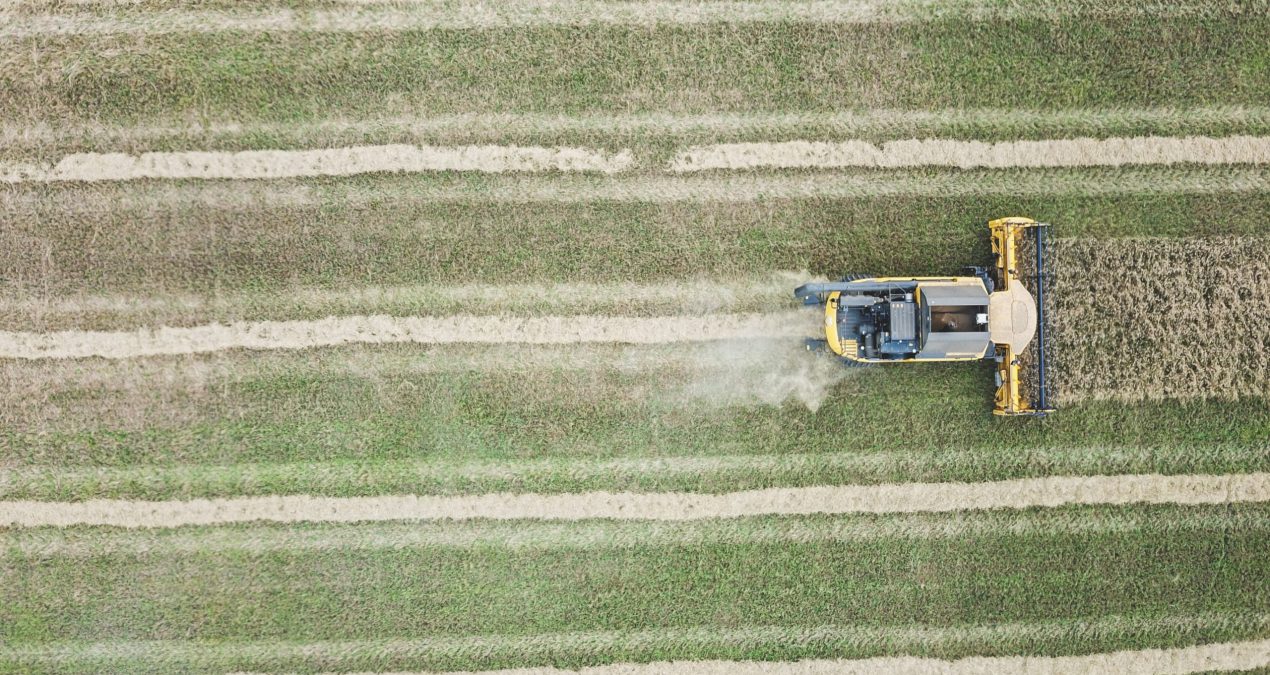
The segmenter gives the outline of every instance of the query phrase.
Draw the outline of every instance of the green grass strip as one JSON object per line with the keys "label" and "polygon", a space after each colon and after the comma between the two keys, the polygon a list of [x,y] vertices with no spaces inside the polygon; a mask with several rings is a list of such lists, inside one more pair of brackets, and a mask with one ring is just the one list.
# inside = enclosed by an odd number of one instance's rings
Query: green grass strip
{"label": "green grass strip", "polygon": [[[12,551],[5,552],[0,625],[9,650],[79,640],[285,640],[292,641],[418,639],[489,635],[524,637],[551,633],[742,628],[760,622],[798,630],[830,625],[861,625],[891,631],[915,624],[937,629],[979,624],[1054,621],[1081,632],[1082,621],[1119,614],[1166,622],[1170,617],[1210,613],[1245,615],[1263,610],[1270,599],[1270,535],[1263,529],[1219,529],[1182,532],[1170,529],[1096,533],[1000,532],[964,538],[718,543],[543,549],[425,547],[406,549],[111,554],[91,557],[31,557]],[[1044,653],[1076,648],[1085,651],[1173,642],[1181,630],[1145,635],[1140,628],[1110,640],[1085,633],[1078,645],[1037,640],[1026,650]],[[1265,627],[1238,620],[1218,639],[1264,634]],[[464,662],[427,664],[441,669],[494,665],[469,652]],[[1019,644],[1001,643],[992,649],[1019,650]],[[750,658],[774,658],[777,654],[761,650]],[[835,657],[851,651],[838,642]]]}
{"label": "green grass strip", "polygon": [[657,458],[597,460],[579,459],[504,460],[460,463],[452,461],[407,460],[160,466],[85,468],[41,466],[0,471],[0,497],[9,500],[74,501],[99,498],[161,500],[299,494],[349,497],[398,494],[455,495],[499,492],[562,493],[595,491],[678,492],[714,493],[775,487],[953,481],[968,482],[1065,475],[1236,473],[1270,466],[1270,447],[1200,445],[1159,448],[1098,447],[943,450],[900,452],[709,456],[673,456]]}
{"label": "green grass strip", "polygon": [[[994,418],[991,414],[992,376],[988,364],[937,364],[856,371],[828,390],[815,413],[793,399],[782,405],[759,404],[775,380],[738,378],[736,371],[614,368],[539,370],[417,372],[409,368],[410,351],[404,359],[356,359],[335,368],[364,368],[361,374],[324,373],[324,362],[294,371],[239,378],[190,361],[189,381],[123,377],[114,387],[109,380],[14,391],[5,409],[9,430],[0,435],[0,457],[11,466],[173,467],[182,464],[257,464],[353,461],[351,466],[406,461],[378,474],[394,485],[418,478],[399,468],[421,462],[446,465],[515,460],[590,460],[747,455],[913,454],[894,468],[838,467],[841,478],[938,477],[944,467],[957,474],[988,472],[1006,474],[1105,468],[1126,464],[1169,473],[1264,471],[1266,439],[1270,434],[1270,412],[1261,401],[1121,404],[1103,402],[1075,405],[1044,421]],[[1125,458],[1061,459],[1032,451],[1083,447],[1146,448],[1148,453]],[[280,369],[308,356],[296,351],[291,359],[271,362]],[[339,490],[376,490],[361,480]],[[930,459],[968,453],[983,460]],[[455,490],[462,482],[442,480],[436,487]],[[247,487],[253,480],[231,478],[228,485]],[[147,478],[137,490],[156,489]]]}
{"label": "green grass strip", "polygon": [[192,125],[179,119],[163,120],[150,119],[136,125],[71,124],[55,121],[0,125],[0,141],[6,161],[54,162],[71,153],[90,152],[222,151],[306,149],[388,144],[457,145],[580,146],[634,149],[639,169],[661,169],[682,146],[798,139],[823,141],[860,140],[875,142],[935,137],[987,141],[1008,141],[1087,137],[1098,138],[1154,136],[1261,136],[1270,134],[1270,108],[1253,105],[1233,106],[1026,110],[993,108],[932,110],[788,111],[681,114],[661,112],[629,113],[582,113],[568,116],[538,113],[464,113],[428,116],[371,114],[357,118],[337,117],[300,122],[209,122]]}
{"label": "green grass strip", "polygon": [[[525,203],[526,197],[491,204],[491,191],[523,189],[521,178],[375,177],[336,181],[176,184],[154,183],[13,190],[0,196],[0,211],[9,226],[0,230],[1,287],[15,300],[42,300],[76,294],[215,294],[317,287],[339,289],[369,285],[666,282],[671,280],[728,279],[780,270],[801,270],[834,278],[850,273],[946,274],[990,259],[985,223],[994,216],[1024,214],[1054,224],[1059,237],[1192,236],[1265,235],[1270,207],[1270,172],[1229,168],[966,172],[945,171],[671,178],[640,197],[651,201],[612,201],[613,183],[550,178],[532,184],[576,197],[576,202]],[[884,193],[817,193],[819,183],[862,180]],[[14,307],[3,312],[3,321],[14,331],[40,313]],[[429,185],[459,189],[467,195],[459,202],[435,203]],[[1127,177],[1137,182],[1128,193],[1105,193]],[[1070,178],[1081,183],[1075,192],[1054,191]],[[789,195],[771,192],[773,180],[793,189]],[[945,190],[951,185],[978,186],[967,192]],[[721,186],[727,189],[721,202],[710,199]],[[284,306],[278,319],[297,311]]]}
{"label": "green grass strip", "polygon": [[1264,102],[1270,94],[1266,17],[1233,13],[1207,17],[1071,17],[985,21],[954,19],[917,24],[772,24],[638,27],[535,27],[480,31],[442,30],[354,34],[319,33],[45,37],[9,41],[0,83],[0,117],[25,120],[87,118],[132,123],[188,111],[200,116],[299,121],[339,114],[357,116],[370,112],[442,113],[515,110],[535,112],[627,111],[828,110],[867,108],[939,109],[952,107],[1061,108],[1160,105],[1226,105]]}
{"label": "green grass strip", "polygon": [[[1040,649],[1080,655],[1090,645],[1170,644],[1177,648],[1265,630],[1270,618],[1259,614],[1206,614],[1157,619],[1117,616],[1089,620],[949,628],[876,628],[860,626],[829,626],[807,629],[761,626],[727,629],[658,630],[556,634],[519,638],[488,637],[300,643],[272,642],[204,643],[185,641],[64,642],[45,647],[26,647],[0,652],[0,668],[12,668],[25,673],[173,669],[189,672],[220,672],[249,669],[312,673],[322,670],[499,667],[495,665],[535,663],[566,667],[659,660],[687,661],[708,658],[751,660],[801,659],[847,654],[860,659],[886,654],[927,654],[950,659],[993,654],[1034,653]],[[449,664],[485,663],[479,666]]]}
{"label": "green grass strip", "polygon": [[690,521],[584,521],[576,522],[475,520],[460,526],[446,521],[270,524],[262,523],[144,529],[87,526],[20,528],[3,533],[6,549],[13,555],[48,558],[64,556],[84,558],[111,555],[189,555],[212,552],[257,554],[344,550],[424,550],[429,548],[540,550],[607,548],[628,549],[644,546],[690,546],[757,543],[869,542],[884,540],[966,539],[1007,534],[1021,536],[1043,534],[1083,535],[1149,533],[1182,534],[1216,530],[1250,532],[1270,530],[1270,505],[1263,503],[1236,503],[1222,506],[1068,506],[1020,511],[971,511],[953,514],[821,515],[793,517],[764,516],[735,519]]}

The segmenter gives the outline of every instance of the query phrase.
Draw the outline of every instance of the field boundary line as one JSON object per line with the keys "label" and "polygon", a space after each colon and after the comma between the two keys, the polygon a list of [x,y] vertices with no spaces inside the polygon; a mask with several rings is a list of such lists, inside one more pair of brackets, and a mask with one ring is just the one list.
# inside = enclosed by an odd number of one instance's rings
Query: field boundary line
{"label": "field boundary line", "polygon": [[[954,18],[985,20],[1068,17],[1095,14],[1101,16],[1204,17],[1230,14],[1186,2],[1156,2],[1139,7],[1128,3],[1101,7],[1093,3],[1048,2],[996,4],[979,0],[962,0],[950,3],[933,0],[816,0],[797,2],[778,0],[705,0],[691,3],[655,0],[616,4],[594,0],[577,0],[567,3],[545,3],[538,0],[502,0],[498,3],[471,8],[462,4],[409,2],[348,2],[343,8],[302,10],[275,8],[271,11],[174,10],[106,16],[78,14],[19,15],[7,19],[0,31],[0,37],[12,39],[52,36],[135,34],[205,33],[226,31],[277,32],[344,32],[449,29],[469,30],[545,26],[626,26],[693,25],[711,23],[908,23]],[[78,4],[119,8],[131,3],[105,1]],[[13,0],[0,1],[0,11],[14,5]]]}
{"label": "field boundary line", "polygon": [[570,344],[579,343],[656,344],[754,338],[808,336],[813,327],[808,314],[796,311],[694,316],[627,317],[613,316],[518,317],[502,316],[399,317],[379,316],[332,317],[316,320],[242,322],[183,328],[166,327],[128,331],[63,331],[51,333],[0,332],[0,358],[32,359],[101,357],[113,359],[199,353],[233,349],[297,349],[348,344]]}
{"label": "field boundary line", "polygon": [[929,513],[985,509],[1018,509],[1078,504],[1221,504],[1270,501],[1270,472],[1221,475],[1165,475],[1067,476],[974,483],[922,483],[761,489],[722,494],[597,492],[562,494],[529,494],[501,493],[467,496],[316,497],[301,495],[170,501],[93,500],[77,502],[0,501],[0,527],[27,527],[89,525],[154,528],[251,522],[347,522],[400,520],[452,520],[493,519],[576,520],[599,519],[671,521],[773,515],[868,513]]}
{"label": "field boundary line", "polygon": [[678,173],[715,170],[739,170],[763,168],[796,169],[950,167],[965,169],[980,168],[1062,168],[1092,166],[1199,164],[1270,164],[1270,136],[1233,136],[1217,138],[1200,136],[1176,137],[1147,136],[1132,138],[1086,138],[989,142],[942,139],[918,139],[890,141],[879,144],[857,140],[834,142],[805,141],[733,143],[694,146],[681,151],[669,162],[668,170]]}

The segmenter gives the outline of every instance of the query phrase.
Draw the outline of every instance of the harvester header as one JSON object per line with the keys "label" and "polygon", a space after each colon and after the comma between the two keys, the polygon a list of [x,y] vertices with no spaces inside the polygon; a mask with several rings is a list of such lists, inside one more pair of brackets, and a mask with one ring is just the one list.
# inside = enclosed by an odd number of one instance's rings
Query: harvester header
{"label": "harvester header", "polygon": [[995,414],[1043,416],[1053,410],[1046,341],[1046,305],[1053,292],[1045,287],[1046,225],[1027,218],[1013,217],[988,222],[995,262],[992,267],[967,267],[960,277],[894,277],[851,276],[838,282],[806,284],[795,289],[795,296],[807,305],[820,306],[824,314],[824,338],[808,341],[809,348],[830,352],[848,362],[862,364],[993,359],[996,363]]}

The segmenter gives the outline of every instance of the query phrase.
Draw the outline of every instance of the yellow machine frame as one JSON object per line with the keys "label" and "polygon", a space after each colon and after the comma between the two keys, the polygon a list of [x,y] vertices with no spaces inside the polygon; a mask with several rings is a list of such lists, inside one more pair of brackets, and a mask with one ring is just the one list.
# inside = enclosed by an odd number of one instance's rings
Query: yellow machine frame
{"label": "yellow machine frame", "polygon": [[[1026,230],[1044,226],[1031,219],[1022,217],[1011,217],[989,221],[993,251],[996,257],[999,290],[1008,291],[1013,283],[1021,283],[1018,278],[1018,243]],[[1021,388],[1020,361],[1009,345],[998,345],[998,385],[995,396],[994,414],[1006,416],[1043,414],[1052,412],[1052,408],[1035,408]],[[1043,332],[1039,349],[1043,349]]]}

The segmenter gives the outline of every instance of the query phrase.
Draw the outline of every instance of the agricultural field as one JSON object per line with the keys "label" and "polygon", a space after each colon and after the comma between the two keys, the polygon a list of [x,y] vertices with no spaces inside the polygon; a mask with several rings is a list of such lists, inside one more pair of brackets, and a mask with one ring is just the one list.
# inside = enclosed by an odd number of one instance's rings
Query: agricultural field
{"label": "agricultural field", "polygon": [[[1228,672],[1270,668],[1270,2],[1188,0],[511,0],[479,4],[433,0],[0,0],[0,672],[420,672],[751,673]],[[1016,214],[1050,223],[1056,413],[1042,419],[994,418],[992,362],[851,368],[802,348],[824,320],[792,299],[795,285],[853,274],[936,275],[992,261],[986,221]]]}

